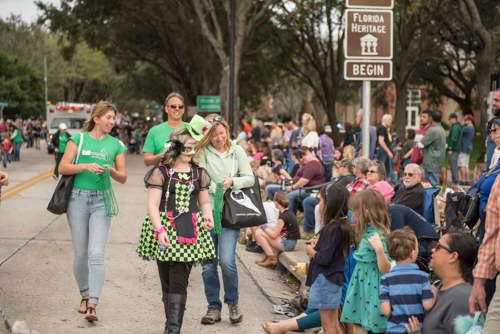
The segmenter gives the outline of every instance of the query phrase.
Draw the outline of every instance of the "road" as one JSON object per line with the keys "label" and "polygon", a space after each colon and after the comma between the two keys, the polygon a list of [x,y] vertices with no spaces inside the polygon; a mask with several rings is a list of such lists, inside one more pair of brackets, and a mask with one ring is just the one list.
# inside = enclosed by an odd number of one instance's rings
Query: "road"
{"label": "road", "polygon": [[[65,215],[57,216],[48,212],[46,208],[56,184],[50,173],[54,163],[43,142],[41,151],[21,148],[21,161],[9,164],[6,170],[11,177],[11,185],[3,189],[0,211],[0,305],[11,325],[17,320],[25,320],[31,328],[41,333],[163,333],[164,319],[159,280],[155,263],[141,260],[135,252],[142,223],[146,213],[146,192],[142,179],[147,170],[142,161],[142,155],[126,155],[128,179],[124,185],[114,182],[113,186],[120,208],[119,216],[113,217],[105,253],[106,276],[97,311],[99,322],[89,323],[77,311],[80,297],[72,269],[73,250],[68,223]],[[281,290],[287,289],[285,285],[279,282],[279,272],[255,267],[253,263],[256,255],[243,251],[243,247],[238,245],[238,261],[240,296],[240,303],[244,316],[244,321],[235,327],[229,323],[227,305],[223,309],[223,321],[212,326],[205,326],[199,323],[207,308],[200,267],[193,268],[188,289],[188,298],[182,333],[263,333],[261,323],[278,317],[270,313],[271,302],[269,296],[279,300]],[[5,328],[1,327],[0,333],[6,333]]]}

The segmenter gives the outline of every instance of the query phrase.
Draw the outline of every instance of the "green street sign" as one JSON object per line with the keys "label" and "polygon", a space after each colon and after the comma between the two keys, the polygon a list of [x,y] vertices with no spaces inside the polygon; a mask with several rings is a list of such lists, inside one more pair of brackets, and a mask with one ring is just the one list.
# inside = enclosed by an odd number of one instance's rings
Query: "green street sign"
{"label": "green street sign", "polygon": [[221,110],[220,96],[198,96],[197,99],[197,108],[198,112],[220,112]]}
{"label": "green street sign", "polygon": [[4,102],[0,102],[0,107],[8,107],[8,103]]}

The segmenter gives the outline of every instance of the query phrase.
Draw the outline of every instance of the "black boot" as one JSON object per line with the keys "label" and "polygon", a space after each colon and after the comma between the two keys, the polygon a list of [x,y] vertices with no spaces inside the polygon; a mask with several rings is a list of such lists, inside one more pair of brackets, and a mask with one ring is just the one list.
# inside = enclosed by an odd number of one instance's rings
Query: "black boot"
{"label": "black boot", "polygon": [[168,334],[168,326],[167,328],[168,321],[169,303],[168,297],[169,299],[169,294],[164,292],[163,291],[162,299],[164,306],[164,310],[166,319],[165,326],[164,334]]}
{"label": "black boot", "polygon": [[168,334],[180,334],[187,297],[186,295],[174,294],[168,294],[168,316],[167,322]]}

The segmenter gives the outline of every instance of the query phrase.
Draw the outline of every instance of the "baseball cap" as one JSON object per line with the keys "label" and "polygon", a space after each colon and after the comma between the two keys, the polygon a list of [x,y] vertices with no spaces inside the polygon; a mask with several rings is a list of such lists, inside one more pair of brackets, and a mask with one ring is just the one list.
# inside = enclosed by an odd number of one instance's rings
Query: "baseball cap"
{"label": "baseball cap", "polygon": [[462,119],[465,121],[469,120],[473,122],[474,120],[474,119],[473,115],[467,114],[469,115],[467,115]]}
{"label": "baseball cap", "polygon": [[452,119],[453,118],[458,119],[458,117],[456,113],[451,113],[448,118],[448,119]]}
{"label": "baseball cap", "polygon": [[64,123],[60,123],[59,125],[59,129],[62,130],[66,130],[67,129],[67,125]]}

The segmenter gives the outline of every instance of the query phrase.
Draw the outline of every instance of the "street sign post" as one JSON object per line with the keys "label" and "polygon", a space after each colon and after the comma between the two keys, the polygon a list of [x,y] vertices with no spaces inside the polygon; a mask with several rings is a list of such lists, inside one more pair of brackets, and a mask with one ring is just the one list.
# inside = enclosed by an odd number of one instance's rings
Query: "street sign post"
{"label": "street sign post", "polygon": [[394,5],[394,0],[346,0],[346,4],[348,8],[373,8],[388,9],[392,9]]}
{"label": "street sign post", "polygon": [[344,78],[347,80],[367,80],[388,81],[392,80],[392,61],[388,60],[364,60],[346,60],[344,68]]}
{"label": "street sign post", "polygon": [[346,9],[346,19],[345,58],[348,59],[356,58],[371,59],[392,59],[393,53],[393,15],[391,10],[372,10]]}
{"label": "street sign post", "polygon": [[3,111],[4,107],[8,107],[8,103],[6,102],[0,102],[0,119],[3,119]]}

